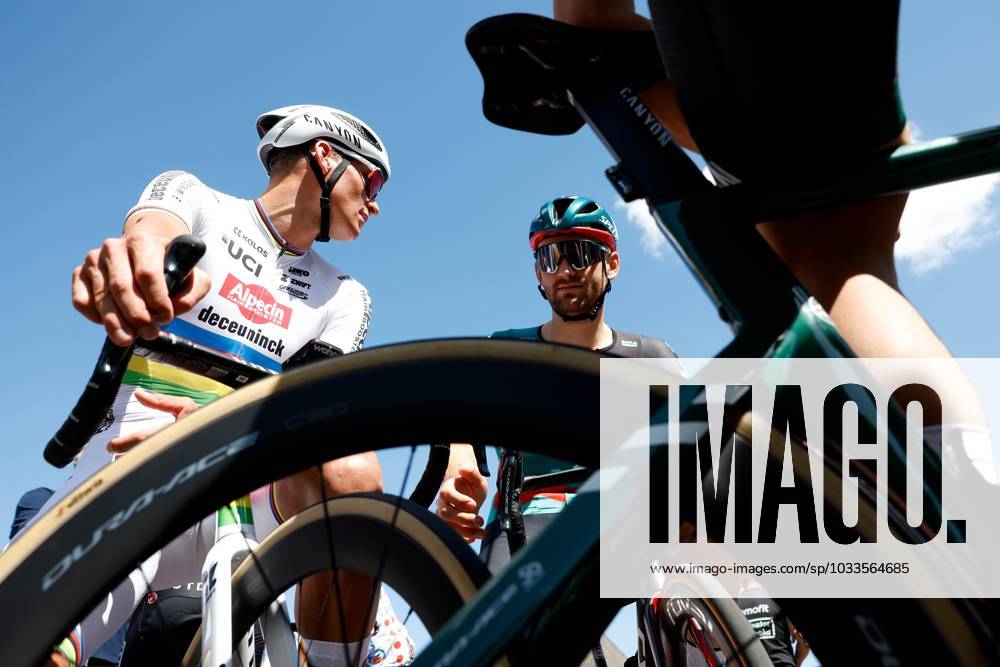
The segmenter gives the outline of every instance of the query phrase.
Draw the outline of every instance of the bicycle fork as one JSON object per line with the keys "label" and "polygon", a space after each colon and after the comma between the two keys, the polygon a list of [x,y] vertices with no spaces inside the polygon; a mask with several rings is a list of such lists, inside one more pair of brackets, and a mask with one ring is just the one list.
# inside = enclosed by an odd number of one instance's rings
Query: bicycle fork
{"label": "bicycle fork", "polygon": [[232,636],[232,589],[230,584],[233,572],[252,549],[257,547],[249,496],[245,496],[217,510],[216,539],[205,560],[202,571],[202,602],[203,610],[202,667],[257,667],[255,661],[254,632],[252,628],[241,640],[234,655]]}

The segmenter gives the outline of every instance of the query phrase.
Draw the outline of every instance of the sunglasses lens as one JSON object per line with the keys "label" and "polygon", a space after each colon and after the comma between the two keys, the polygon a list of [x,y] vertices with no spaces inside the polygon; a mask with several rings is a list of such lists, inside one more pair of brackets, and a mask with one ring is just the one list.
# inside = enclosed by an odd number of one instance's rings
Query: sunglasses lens
{"label": "sunglasses lens", "polygon": [[381,170],[376,169],[369,173],[367,184],[367,192],[369,199],[373,200],[376,198],[384,183],[384,179]]}
{"label": "sunglasses lens", "polygon": [[554,273],[557,269],[560,257],[555,243],[539,247],[536,252],[536,258],[539,269],[546,273]]}
{"label": "sunglasses lens", "polygon": [[590,266],[593,260],[590,243],[580,240],[574,240],[560,243],[562,253],[567,257],[572,268],[578,270],[582,270]]}
{"label": "sunglasses lens", "polygon": [[539,247],[536,252],[536,258],[539,269],[546,273],[555,273],[564,257],[568,260],[571,267],[575,270],[584,270],[598,259],[602,250],[599,246],[590,241],[580,239],[554,242]]}

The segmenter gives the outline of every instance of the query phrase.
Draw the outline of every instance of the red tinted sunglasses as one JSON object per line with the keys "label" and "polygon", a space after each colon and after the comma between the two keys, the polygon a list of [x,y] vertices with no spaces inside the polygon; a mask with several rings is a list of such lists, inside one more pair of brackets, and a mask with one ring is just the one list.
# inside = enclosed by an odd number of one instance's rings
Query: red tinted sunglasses
{"label": "red tinted sunglasses", "polygon": [[361,174],[365,182],[365,191],[369,200],[375,200],[385,181],[381,170],[377,168],[365,171],[366,165],[356,160],[353,163],[359,174]]}

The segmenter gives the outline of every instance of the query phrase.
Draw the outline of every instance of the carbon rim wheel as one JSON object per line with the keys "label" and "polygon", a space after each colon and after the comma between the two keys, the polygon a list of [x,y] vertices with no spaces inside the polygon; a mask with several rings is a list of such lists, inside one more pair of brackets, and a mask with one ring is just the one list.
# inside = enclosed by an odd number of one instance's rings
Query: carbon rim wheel
{"label": "carbon rim wheel", "polygon": [[[0,559],[0,603],[23,611],[8,620],[5,654],[13,664],[41,663],[55,643],[138,563],[214,509],[274,479],[322,461],[354,453],[419,442],[488,442],[503,446],[516,446],[593,467],[598,465],[599,355],[558,345],[476,339],[435,341],[390,346],[349,355],[253,384],[202,409],[146,441],[142,446],[94,475],[17,539]],[[550,414],[561,405],[579,415],[569,423],[554,423]],[[547,400],[524,401],[524,387]]]}

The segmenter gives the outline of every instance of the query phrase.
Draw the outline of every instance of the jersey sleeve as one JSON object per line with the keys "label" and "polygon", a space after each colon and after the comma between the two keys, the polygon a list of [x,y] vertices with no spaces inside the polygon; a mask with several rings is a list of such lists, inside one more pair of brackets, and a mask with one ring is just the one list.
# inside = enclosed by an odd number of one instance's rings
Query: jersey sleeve
{"label": "jersey sleeve", "polygon": [[654,339],[661,348],[659,353],[655,355],[649,355],[661,358],[669,359],[674,372],[685,379],[689,377],[687,370],[674,350],[666,343],[655,339]]}
{"label": "jersey sleeve", "polygon": [[169,213],[184,223],[189,231],[196,232],[199,225],[199,212],[207,199],[213,199],[212,191],[193,175],[182,171],[169,171],[161,174],[152,180],[143,191],[137,203],[126,215],[126,220],[135,213],[146,210],[156,210]]}
{"label": "jersey sleeve", "polygon": [[665,342],[661,340],[647,337],[642,337],[642,348],[643,352],[642,356],[646,358],[655,358],[670,359],[670,365],[673,366],[673,371],[683,377],[689,377],[686,370],[675,351]]}
{"label": "jersey sleeve", "polygon": [[642,356],[648,358],[676,358],[678,356],[668,344],[660,340],[643,336],[640,338],[641,342]]}
{"label": "jersey sleeve", "polygon": [[358,281],[351,279],[341,283],[338,295],[331,303],[331,312],[326,328],[320,337],[323,341],[335,346],[346,354],[360,350],[367,335],[371,314],[371,300],[367,289]]}

